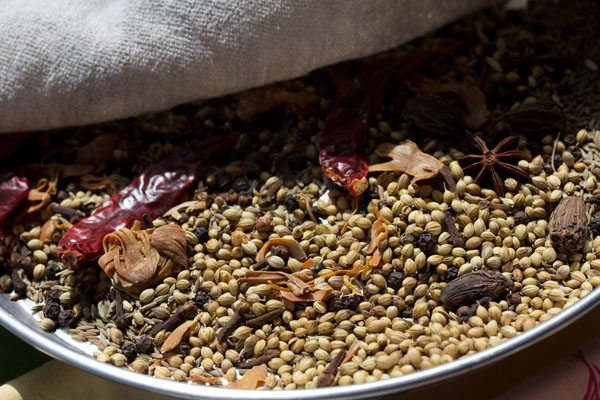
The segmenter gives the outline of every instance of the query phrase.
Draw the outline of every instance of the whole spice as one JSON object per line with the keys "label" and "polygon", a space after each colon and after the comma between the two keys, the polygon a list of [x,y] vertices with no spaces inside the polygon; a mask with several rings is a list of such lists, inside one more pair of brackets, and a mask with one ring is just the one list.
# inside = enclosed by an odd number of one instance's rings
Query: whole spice
{"label": "whole spice", "polygon": [[43,311],[43,315],[48,318],[56,322],[58,319],[59,314],[61,310],[61,308],[60,304],[56,301],[52,300],[53,301],[48,301],[44,306]]}
{"label": "whole spice", "polygon": [[490,125],[489,131],[494,137],[501,134],[513,132],[527,136],[549,134],[554,134],[565,131],[566,125],[565,117],[561,107],[555,102],[551,100],[540,100],[535,102],[522,104],[494,119]]}
{"label": "whole spice", "polygon": [[479,171],[475,178],[475,182],[479,184],[483,183],[485,177],[490,174],[495,191],[502,196],[505,194],[504,183],[498,171],[505,171],[516,177],[524,179],[529,179],[529,174],[516,166],[504,161],[506,159],[514,159],[531,161],[531,157],[526,152],[514,149],[508,149],[506,148],[518,140],[518,136],[514,135],[502,140],[497,146],[490,150],[484,140],[477,136],[473,136],[475,143],[481,150],[482,154],[467,155],[458,160],[464,165],[462,170],[466,173],[479,167]]}
{"label": "whole spice", "polygon": [[340,350],[323,371],[319,377],[317,381],[317,387],[325,387],[333,385],[335,383],[339,370],[340,366],[351,359],[355,355],[359,348],[360,344],[360,340],[355,340],[352,344],[348,350],[344,349],[340,349]]}
{"label": "whole spice", "polygon": [[393,171],[406,173],[413,176],[412,183],[426,179],[430,179],[438,175],[444,166],[442,162],[436,158],[419,150],[416,144],[409,139],[397,145],[386,143],[379,145],[375,151],[376,154],[383,157],[389,157],[393,160],[384,163],[372,165],[368,167],[369,172]]}
{"label": "whole spice", "polygon": [[451,102],[443,98],[436,96],[425,96],[421,95],[408,100],[404,108],[404,113],[408,119],[412,121],[416,126],[426,132],[444,136],[456,134],[464,131],[466,127],[463,120],[461,119],[459,110],[454,107]]}
{"label": "whole spice", "polygon": [[346,309],[353,311],[357,311],[358,305],[365,299],[361,296],[357,295],[350,295],[348,296],[333,296],[330,300],[329,305],[329,309],[334,312]]}
{"label": "whole spice", "polygon": [[592,238],[593,239],[600,235],[600,212],[596,212],[592,217],[588,226],[588,228]]}
{"label": "whole spice", "polygon": [[23,297],[26,293],[28,285],[27,284],[20,275],[24,272],[20,269],[16,269],[16,268],[12,270],[11,275],[13,288],[14,292],[20,297]]}
{"label": "whole spice", "polygon": [[72,328],[75,327],[76,322],[77,322],[72,310],[61,310],[59,314],[57,319],[57,323],[59,326]]}
{"label": "whole spice", "polygon": [[121,330],[125,330],[129,325],[129,318],[126,317],[124,308],[123,307],[123,296],[121,292],[116,289],[112,290],[115,306],[115,312],[113,318],[115,325]]}
{"label": "whole spice", "polygon": [[121,347],[121,351],[122,353],[126,358],[128,362],[130,362],[134,361],[136,357],[138,352],[137,348],[135,344],[131,342],[125,342]]}
{"label": "whole spice", "polygon": [[317,387],[325,387],[330,386],[334,383],[339,367],[342,363],[346,354],[346,349],[341,349],[322,372],[317,381]]}
{"label": "whole spice", "polygon": [[333,106],[327,118],[325,128],[321,135],[319,159],[323,173],[336,184],[348,190],[350,196],[359,196],[368,188],[367,176],[368,168],[364,153],[364,149],[369,125],[375,111],[394,82],[405,78],[434,56],[443,52],[436,53],[426,52],[411,55],[394,63],[387,62],[381,65],[366,70],[346,83],[336,98]]}
{"label": "whole spice", "polygon": [[448,309],[456,309],[462,306],[468,306],[485,297],[493,299],[497,299],[507,294],[509,289],[509,284],[502,274],[499,273],[480,270],[463,275],[453,280],[444,287],[441,292],[441,300],[444,306]]}
{"label": "whole spice", "polygon": [[131,226],[135,220],[141,220],[144,214],[148,214],[151,218],[155,218],[171,208],[185,195],[192,184],[212,161],[226,150],[230,149],[237,140],[237,136],[227,136],[223,137],[212,137],[202,141],[192,143],[148,169],[127,186],[101,205],[92,215],[82,220],[69,229],[58,243],[59,255],[66,264],[72,267],[79,263],[97,258],[101,254],[103,237],[119,228]]}
{"label": "whole spice", "polygon": [[266,313],[254,318],[248,319],[244,322],[244,326],[245,325],[252,328],[259,328],[264,324],[273,322],[274,319],[281,316],[285,309],[282,307]]}
{"label": "whole spice", "polygon": [[52,212],[60,214],[64,217],[68,219],[72,223],[76,223],[86,216],[82,211],[65,206],[57,204],[52,204],[51,207]]}
{"label": "whole spice", "polygon": [[105,236],[102,242],[105,254],[97,261],[107,275],[118,280],[122,287],[131,293],[138,293],[142,290],[157,283],[167,277],[178,272],[187,266],[186,242],[185,231],[179,226],[175,224],[169,224],[161,226],[155,229],[139,230],[139,225],[137,221],[132,229],[122,228]]}
{"label": "whole spice", "polygon": [[393,290],[397,290],[402,287],[402,283],[405,277],[405,276],[404,272],[400,271],[393,271],[387,278],[387,286],[393,289]]}
{"label": "whole spice", "polygon": [[29,186],[26,178],[15,175],[4,180],[0,184],[0,224],[2,224],[11,213],[27,198],[29,191]]}
{"label": "whole spice", "polygon": [[266,364],[272,359],[280,356],[280,350],[276,349],[270,349],[265,351],[263,355],[241,362],[236,366],[241,369],[246,369],[261,365]]}
{"label": "whole spice", "polygon": [[240,284],[248,283],[253,284],[265,283],[271,285],[272,288],[278,290],[283,298],[291,302],[316,301],[324,301],[328,299],[333,289],[326,283],[316,285],[312,285],[291,274],[289,274],[279,271],[251,271],[247,272],[245,277],[238,280]]}
{"label": "whole spice", "polygon": [[199,291],[195,294],[194,298],[194,302],[197,307],[199,310],[203,310],[205,305],[209,302],[210,298],[210,296],[204,292],[203,291]]}
{"label": "whole spice", "polygon": [[223,325],[216,335],[217,339],[220,343],[225,343],[230,335],[239,327],[244,320],[244,315],[250,311],[250,307],[247,303],[243,302],[236,308],[232,316],[227,323]]}
{"label": "whole spice", "polygon": [[163,330],[168,331],[173,331],[177,327],[184,323],[187,320],[192,319],[198,314],[198,309],[194,303],[190,301],[178,307],[172,315],[166,320],[156,325],[150,330],[149,334],[152,338],[159,332]]}
{"label": "whole spice", "polygon": [[460,82],[446,78],[440,81],[426,81],[417,85],[418,91],[427,95],[435,95],[442,96],[451,95],[458,98],[467,109],[467,113],[462,116],[463,121],[470,129],[475,130],[481,127],[488,120],[488,111],[486,105],[486,100],[485,96],[481,91],[478,86],[469,82]]}
{"label": "whole spice", "polygon": [[550,216],[548,228],[550,238],[555,249],[562,253],[571,254],[578,251],[582,248],[584,242],[588,237],[588,223],[586,213],[586,207],[582,198],[578,196],[570,196],[562,199]]}
{"label": "whole spice", "polygon": [[145,334],[138,337],[135,343],[136,349],[138,353],[141,353],[148,354],[153,350],[154,346],[154,344],[152,338],[148,335]]}
{"label": "whole spice", "polygon": [[463,247],[465,242],[463,235],[459,232],[454,223],[452,216],[450,212],[444,212],[444,222],[447,230],[450,235],[450,239],[449,240],[452,245],[456,247]]}

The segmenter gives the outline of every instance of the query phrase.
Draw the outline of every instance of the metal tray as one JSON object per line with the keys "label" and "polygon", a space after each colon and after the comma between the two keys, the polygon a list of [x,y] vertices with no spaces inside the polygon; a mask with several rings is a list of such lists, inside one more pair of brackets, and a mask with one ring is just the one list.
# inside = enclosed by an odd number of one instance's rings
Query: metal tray
{"label": "metal tray", "polygon": [[96,375],[127,385],[149,391],[181,398],[198,399],[229,399],[233,400],[250,399],[357,399],[376,398],[424,387],[437,383],[471,372],[509,356],[551,335],[572,323],[600,304],[600,289],[597,289],[553,318],[522,334],[493,347],[450,363],[396,378],[370,383],[329,388],[288,391],[259,391],[237,390],[211,387],[154,378],[96,361],[88,350],[73,341],[69,341],[64,332],[49,333],[42,331],[38,326],[37,320],[29,313],[27,303],[10,301],[8,295],[0,295],[0,324],[26,342],[50,356]]}

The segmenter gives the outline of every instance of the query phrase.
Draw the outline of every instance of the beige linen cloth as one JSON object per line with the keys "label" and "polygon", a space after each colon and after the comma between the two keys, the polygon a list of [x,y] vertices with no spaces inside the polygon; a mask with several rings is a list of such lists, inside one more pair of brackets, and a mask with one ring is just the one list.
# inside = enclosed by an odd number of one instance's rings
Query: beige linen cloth
{"label": "beige linen cloth", "polygon": [[[509,400],[558,400],[569,399],[594,400],[600,398],[600,333],[598,322],[600,318],[600,308],[596,308],[567,328],[521,352],[493,364],[486,368],[439,385],[390,398],[385,400],[448,399],[475,400],[486,399]],[[145,400],[165,400],[167,397],[132,388],[97,377],[57,361],[52,361],[0,387],[0,400],[91,400],[114,399]]]}
{"label": "beige linen cloth", "polygon": [[0,0],[0,132],[29,131],[100,122],[165,109],[184,102],[222,95],[273,82],[300,76],[319,67],[389,49],[476,10],[500,2],[495,0],[162,0]]}

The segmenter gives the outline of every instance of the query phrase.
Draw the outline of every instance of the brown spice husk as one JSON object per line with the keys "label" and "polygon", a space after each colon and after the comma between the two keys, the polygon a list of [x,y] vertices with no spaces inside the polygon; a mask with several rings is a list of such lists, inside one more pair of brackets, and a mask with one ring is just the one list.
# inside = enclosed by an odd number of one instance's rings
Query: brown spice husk
{"label": "brown spice husk", "polygon": [[110,276],[114,276],[125,289],[131,293],[138,293],[186,267],[187,261],[185,233],[182,228],[174,224],[167,224],[154,229],[139,230],[139,222],[131,229],[123,228],[104,237],[103,242],[104,253],[98,261],[99,266]]}
{"label": "brown spice husk", "polygon": [[253,390],[263,385],[268,375],[268,370],[267,365],[263,364],[263,365],[256,366],[251,369],[247,372],[241,378],[234,382],[228,383],[225,387],[232,389],[240,389]]}
{"label": "brown spice husk", "polygon": [[441,301],[446,309],[455,309],[461,306],[470,305],[483,298],[497,299],[508,293],[509,284],[502,274],[495,272],[480,270],[463,275],[453,280],[444,287],[441,292]]}
{"label": "brown spice husk", "polygon": [[582,197],[576,196],[570,196],[562,199],[551,215],[549,222],[549,235],[553,245],[559,252],[570,254],[578,251],[582,248],[584,241],[589,237],[588,228],[588,222],[586,214],[586,207]]}
{"label": "brown spice husk", "polygon": [[190,320],[184,322],[172,331],[163,343],[160,349],[160,352],[163,353],[170,351],[176,348],[182,341],[184,337],[197,323],[196,319]]}

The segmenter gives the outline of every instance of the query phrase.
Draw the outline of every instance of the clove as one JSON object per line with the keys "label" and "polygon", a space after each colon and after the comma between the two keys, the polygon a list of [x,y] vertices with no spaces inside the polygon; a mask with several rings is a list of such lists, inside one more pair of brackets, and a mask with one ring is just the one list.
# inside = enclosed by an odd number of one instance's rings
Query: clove
{"label": "clove", "polygon": [[227,339],[235,330],[241,324],[244,319],[244,314],[250,312],[250,306],[246,303],[241,303],[239,307],[234,311],[234,313],[228,322],[223,325],[216,335],[217,339],[219,343],[224,343]]}
{"label": "clove", "polygon": [[13,289],[18,296],[21,297],[25,295],[27,290],[28,284],[24,282],[21,276],[22,270],[18,269],[13,269],[11,273],[11,276],[13,284]]}
{"label": "clove", "polygon": [[152,338],[159,332],[163,330],[168,331],[173,331],[173,329],[179,326],[187,320],[192,319],[197,315],[198,311],[197,307],[193,301],[188,301],[176,309],[174,313],[166,320],[156,325],[150,330],[149,334]]}
{"label": "clove", "polygon": [[444,220],[447,230],[450,235],[450,241],[454,247],[463,247],[465,243],[464,237],[462,235],[457,229],[454,223],[452,216],[450,212],[446,212],[444,215]]}
{"label": "clove", "polygon": [[77,222],[86,216],[82,211],[69,207],[56,204],[52,204],[51,208],[52,212],[60,214],[68,219],[72,224]]}
{"label": "clove", "polygon": [[263,325],[267,323],[271,322],[276,318],[282,315],[284,311],[284,308],[279,308],[277,309],[266,313],[257,317],[252,318],[245,321],[244,325],[253,328],[259,328]]}
{"label": "clove", "polygon": [[263,355],[247,360],[238,364],[237,367],[241,369],[249,369],[253,367],[261,365],[266,364],[272,359],[280,355],[280,350],[275,349],[271,349],[266,351]]}
{"label": "clove", "polygon": [[331,386],[334,384],[338,369],[342,363],[344,359],[346,354],[346,350],[342,348],[336,355],[329,364],[323,371],[323,372],[319,377],[317,381],[317,387],[324,387]]}
{"label": "clove", "polygon": [[83,319],[87,321],[91,320],[91,309],[93,300],[94,288],[93,286],[89,286],[83,287],[79,286],[77,289],[77,293],[79,298],[79,302],[80,302]]}
{"label": "clove", "polygon": [[129,325],[129,321],[125,314],[123,306],[123,296],[120,291],[115,289],[113,292],[113,297],[115,304],[115,312],[113,318],[116,327],[123,331],[126,330]]}

